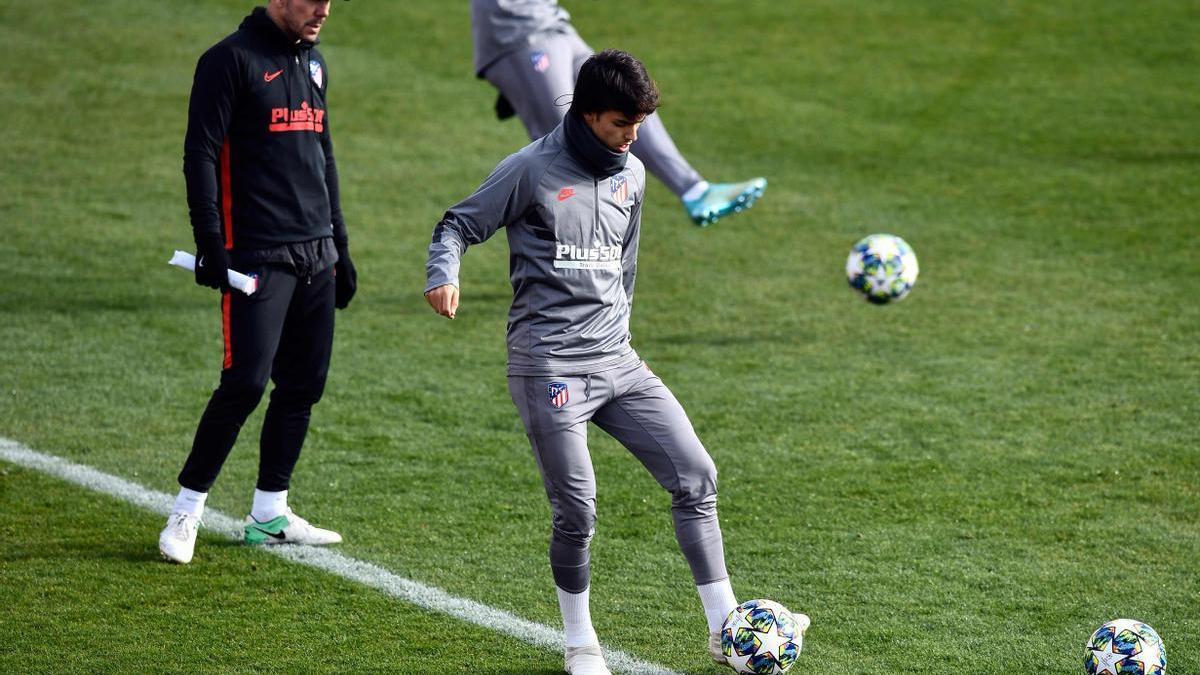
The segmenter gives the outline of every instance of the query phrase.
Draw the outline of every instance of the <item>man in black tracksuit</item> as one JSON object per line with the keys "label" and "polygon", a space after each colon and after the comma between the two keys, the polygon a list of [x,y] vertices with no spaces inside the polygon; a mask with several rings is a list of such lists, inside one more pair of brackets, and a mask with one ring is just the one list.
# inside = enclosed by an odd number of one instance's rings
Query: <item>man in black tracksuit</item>
{"label": "man in black tracksuit", "polygon": [[[196,283],[220,289],[224,352],[222,376],[200,421],[190,454],[179,476],[181,490],[160,538],[160,550],[169,561],[190,562],[204,501],[247,416],[257,407],[269,379],[275,382],[261,432],[259,470],[253,505],[244,530],[247,543],[330,544],[342,540],[339,534],[311,526],[287,507],[287,488],[308,428],[311,408],[322,396],[331,353],[335,308],[346,308],[356,289],[356,272],[349,256],[326,106],[328,76],[324,59],[315,47],[318,34],[330,11],[330,0],[270,0],[268,6],[255,8],[238,30],[208,50],[198,61],[191,95],[183,161],[190,217],[197,249]],[[258,290],[250,296],[229,288],[226,275],[230,268],[258,277]]]}

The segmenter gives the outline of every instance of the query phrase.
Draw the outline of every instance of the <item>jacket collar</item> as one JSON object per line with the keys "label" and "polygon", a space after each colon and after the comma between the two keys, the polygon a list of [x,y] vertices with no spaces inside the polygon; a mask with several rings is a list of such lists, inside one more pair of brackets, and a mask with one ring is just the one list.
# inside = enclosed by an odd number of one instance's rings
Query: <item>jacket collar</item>
{"label": "jacket collar", "polygon": [[244,18],[239,28],[254,31],[261,35],[270,42],[291,51],[310,48],[316,45],[320,41],[309,41],[305,40],[295,41],[288,37],[269,16],[265,7],[260,6],[254,8],[250,14]]}
{"label": "jacket collar", "polygon": [[582,118],[568,111],[562,123],[568,149],[571,154],[598,177],[606,178],[621,172],[626,166],[628,153],[615,152],[603,144],[595,135]]}

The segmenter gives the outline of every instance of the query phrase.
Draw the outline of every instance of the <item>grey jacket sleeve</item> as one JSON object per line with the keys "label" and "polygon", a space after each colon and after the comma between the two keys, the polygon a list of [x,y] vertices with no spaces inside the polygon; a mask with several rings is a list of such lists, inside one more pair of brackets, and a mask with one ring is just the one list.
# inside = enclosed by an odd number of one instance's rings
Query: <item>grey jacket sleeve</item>
{"label": "grey jacket sleeve", "polygon": [[536,185],[530,176],[530,172],[522,153],[516,153],[502,161],[480,187],[471,195],[448,210],[434,229],[427,259],[427,281],[425,292],[446,284],[459,285],[459,271],[461,258],[468,246],[486,241],[500,228],[513,222],[523,214],[532,202]]}
{"label": "grey jacket sleeve", "polygon": [[623,277],[622,281],[628,303],[632,305],[635,281],[642,209],[642,201],[644,197],[640,195],[634,205],[630,216],[629,225],[623,244],[621,264]]}

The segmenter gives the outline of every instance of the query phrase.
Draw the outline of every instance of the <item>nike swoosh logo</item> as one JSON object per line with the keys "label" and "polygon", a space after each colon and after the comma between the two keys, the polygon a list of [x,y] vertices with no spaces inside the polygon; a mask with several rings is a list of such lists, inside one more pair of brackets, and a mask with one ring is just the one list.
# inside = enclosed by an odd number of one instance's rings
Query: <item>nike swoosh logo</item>
{"label": "nike swoosh logo", "polygon": [[252,528],[277,540],[282,540],[286,539],[286,535],[284,531],[280,531],[279,533],[273,533],[263,529],[259,527]]}
{"label": "nike swoosh logo", "polygon": [[282,68],[274,73],[268,73],[264,72],[264,81],[268,83],[271,82],[279,76],[283,72]]}

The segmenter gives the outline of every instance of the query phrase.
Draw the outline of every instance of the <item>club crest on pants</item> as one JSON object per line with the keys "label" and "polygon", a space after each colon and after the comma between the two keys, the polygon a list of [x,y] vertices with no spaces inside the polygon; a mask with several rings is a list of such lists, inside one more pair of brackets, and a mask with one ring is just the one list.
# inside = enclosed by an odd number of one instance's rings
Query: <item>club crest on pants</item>
{"label": "club crest on pants", "polygon": [[547,385],[547,394],[549,402],[554,408],[562,408],[569,400],[569,393],[568,384],[561,382],[552,382]]}

